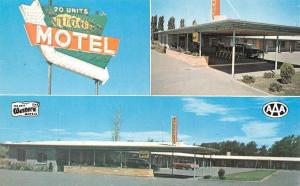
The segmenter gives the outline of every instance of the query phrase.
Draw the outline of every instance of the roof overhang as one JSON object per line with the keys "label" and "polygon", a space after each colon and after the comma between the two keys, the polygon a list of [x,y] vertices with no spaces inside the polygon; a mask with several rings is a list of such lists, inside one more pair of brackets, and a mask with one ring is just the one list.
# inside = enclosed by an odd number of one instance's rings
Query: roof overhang
{"label": "roof overhang", "polygon": [[165,31],[155,32],[158,34],[184,34],[196,32],[200,32],[206,35],[221,35],[228,36],[232,35],[233,31],[236,31],[236,35],[247,36],[291,36],[300,35],[300,27],[296,27],[290,26],[263,23],[247,21],[231,19],[213,22],[204,24],[176,29]]}
{"label": "roof overhang", "polygon": [[126,142],[92,141],[43,141],[41,142],[32,142],[10,143],[6,143],[0,144],[5,146],[12,147],[38,147],[45,148],[43,147],[61,148],[84,149],[97,149],[117,151],[136,151],[147,150],[151,152],[175,152],[195,154],[213,154],[219,151],[218,150],[199,146],[197,146],[182,144],[181,143],[173,145],[169,143],[157,142]]}
{"label": "roof overhang", "polygon": [[[217,155],[196,155],[197,158],[202,158],[204,157],[206,159],[213,159],[218,160],[216,159],[223,160],[241,160],[258,161],[281,161],[296,162],[300,162],[300,157],[280,157],[262,156],[235,156]],[[194,155],[193,154],[183,153],[174,153],[173,156],[184,157],[194,157]],[[171,153],[157,152],[152,153],[156,155],[168,156],[172,156],[172,154]]]}

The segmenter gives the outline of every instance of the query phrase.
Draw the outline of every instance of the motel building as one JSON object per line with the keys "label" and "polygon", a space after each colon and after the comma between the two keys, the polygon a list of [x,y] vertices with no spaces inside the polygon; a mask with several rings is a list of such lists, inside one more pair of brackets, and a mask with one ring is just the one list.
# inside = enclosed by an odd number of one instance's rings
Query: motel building
{"label": "motel building", "polygon": [[[175,56],[181,55],[180,60],[192,61],[196,61],[200,64],[205,65],[225,65],[227,64],[232,66],[231,74],[234,78],[236,64],[258,63],[264,61],[268,61],[271,65],[269,70],[276,70],[280,68],[280,64],[278,64],[278,56],[281,53],[291,53],[300,51],[300,27],[281,25],[248,21],[233,19],[228,19],[220,16],[220,0],[212,0],[212,21],[208,23],[175,29],[165,31],[161,31],[154,33],[160,45],[166,47],[166,53]],[[263,54],[257,59],[246,57],[245,52],[237,49],[238,44],[248,45],[253,48],[261,50]],[[264,58],[269,53],[274,53],[271,58]],[[295,62],[297,66],[300,63]]]}
{"label": "motel building", "polygon": [[[4,143],[0,145],[8,147],[7,158],[11,164],[18,162],[28,165],[35,166],[43,165],[49,167],[51,163],[52,172],[73,172],[92,173],[134,176],[148,176],[152,177],[162,168],[174,169],[173,163],[180,162],[183,160],[199,165],[200,169],[204,168],[221,167],[255,168],[274,169],[300,170],[300,157],[271,157],[249,156],[233,156],[229,153],[226,155],[215,155],[218,151],[214,149],[199,146],[187,145],[180,143],[173,144],[168,142],[120,142],[98,141],[42,141],[39,142]],[[133,159],[140,159],[148,163],[148,166],[142,167],[130,167],[129,162]],[[156,165],[159,169],[152,166]]]}

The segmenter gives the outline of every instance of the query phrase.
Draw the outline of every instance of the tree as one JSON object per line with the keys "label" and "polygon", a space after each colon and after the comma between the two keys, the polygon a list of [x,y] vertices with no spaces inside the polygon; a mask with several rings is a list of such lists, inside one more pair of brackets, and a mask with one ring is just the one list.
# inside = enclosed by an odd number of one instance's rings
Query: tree
{"label": "tree", "polygon": [[4,146],[1,146],[0,144],[0,159],[3,158],[5,158],[7,154],[8,150],[8,148]]}
{"label": "tree", "polygon": [[193,20],[192,25],[195,26],[197,25],[197,21],[195,20]]}
{"label": "tree", "polygon": [[269,155],[268,150],[266,145],[261,146],[258,150],[258,155],[261,156],[268,156]]}
{"label": "tree", "polygon": [[180,28],[184,28],[185,26],[185,21],[186,20],[182,19],[180,21]]}
{"label": "tree", "polygon": [[164,31],[164,16],[160,16],[158,22],[158,31]]}
{"label": "tree", "polygon": [[151,22],[151,36],[152,42],[154,39],[154,33],[157,32],[158,28],[157,30],[157,15],[153,16],[152,15]]}
{"label": "tree", "polygon": [[120,141],[120,135],[121,119],[121,109],[117,110],[115,114],[113,123],[112,138],[113,141]]}
{"label": "tree", "polygon": [[279,141],[275,142],[270,149],[270,152],[272,156],[287,157],[299,157],[300,155],[300,136],[290,135],[292,136],[288,136]]}
{"label": "tree", "polygon": [[168,24],[168,30],[175,29],[175,18],[173,16],[169,19]]}
{"label": "tree", "polygon": [[257,146],[256,142],[252,141],[248,143],[247,144],[245,148],[245,154],[249,156],[253,156],[257,155]]}

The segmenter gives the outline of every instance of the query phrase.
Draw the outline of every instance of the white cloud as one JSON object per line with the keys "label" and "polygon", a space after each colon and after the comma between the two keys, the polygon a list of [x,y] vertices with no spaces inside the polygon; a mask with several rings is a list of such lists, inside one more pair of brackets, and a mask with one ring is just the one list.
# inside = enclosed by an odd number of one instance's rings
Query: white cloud
{"label": "white cloud", "polygon": [[54,128],[56,129],[49,129],[50,132],[65,132],[65,129],[60,129]]}
{"label": "white cloud", "polygon": [[[58,134],[63,135],[71,134],[71,133],[66,131],[65,129],[53,128],[54,129],[50,129],[47,131]],[[38,131],[39,133],[43,133],[43,131]]]}
{"label": "white cloud", "polygon": [[278,141],[282,139],[281,137],[273,137],[257,138],[253,138],[249,136],[232,136],[234,137],[227,138],[222,141],[226,141],[228,140],[232,141],[235,140],[239,142],[248,143],[252,141],[255,141],[258,146],[266,145],[270,147],[275,141]]}
{"label": "white cloud", "polygon": [[227,117],[220,118],[219,122],[220,121],[225,122],[238,122],[245,121],[253,119],[252,117],[233,117],[225,116]]}
{"label": "white cloud", "polygon": [[255,122],[251,122],[247,124],[244,124],[242,127],[243,132],[247,135],[245,136],[248,136],[254,138],[260,138],[273,137],[277,135],[279,123],[271,123]]}
{"label": "white cloud", "polygon": [[243,131],[245,135],[228,137],[221,141],[225,141],[230,140],[231,141],[235,140],[239,142],[247,143],[251,141],[255,141],[258,145],[259,146],[265,145],[270,146],[276,141],[280,140],[282,138],[277,136],[278,132],[279,123],[265,122],[267,123],[256,121],[255,122],[251,122],[243,125],[242,126],[241,130]]}
{"label": "white cloud", "polygon": [[184,111],[193,113],[199,116],[207,115],[212,114],[226,114],[230,109],[226,107],[221,105],[213,104],[207,102],[201,99],[191,98],[184,98],[182,99],[184,106]]}

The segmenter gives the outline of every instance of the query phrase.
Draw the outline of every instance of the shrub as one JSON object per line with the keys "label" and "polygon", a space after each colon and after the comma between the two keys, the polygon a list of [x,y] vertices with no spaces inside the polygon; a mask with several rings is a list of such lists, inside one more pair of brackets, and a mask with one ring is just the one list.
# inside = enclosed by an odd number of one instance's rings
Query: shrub
{"label": "shrub", "polygon": [[275,73],[273,72],[265,72],[263,77],[267,79],[274,78],[275,77]]}
{"label": "shrub", "polygon": [[283,88],[281,84],[276,82],[272,82],[274,83],[271,83],[269,87],[269,91],[274,92],[279,92],[283,90]]}
{"label": "shrub", "polygon": [[255,82],[255,78],[252,76],[248,75],[244,75],[242,81],[243,82],[247,84],[250,84]]}
{"label": "shrub", "polygon": [[219,179],[225,179],[225,170],[221,168],[222,169],[219,169],[218,173]]}
{"label": "shrub", "polygon": [[183,53],[186,53],[184,54],[191,55],[191,52],[189,51],[187,51]]}
{"label": "shrub", "polygon": [[209,179],[213,176],[209,175],[206,175],[202,178],[207,179]]}
{"label": "shrub", "polygon": [[295,70],[293,65],[286,63],[285,63],[281,66],[280,70],[281,82],[285,84],[291,83],[292,78],[295,74]]}

